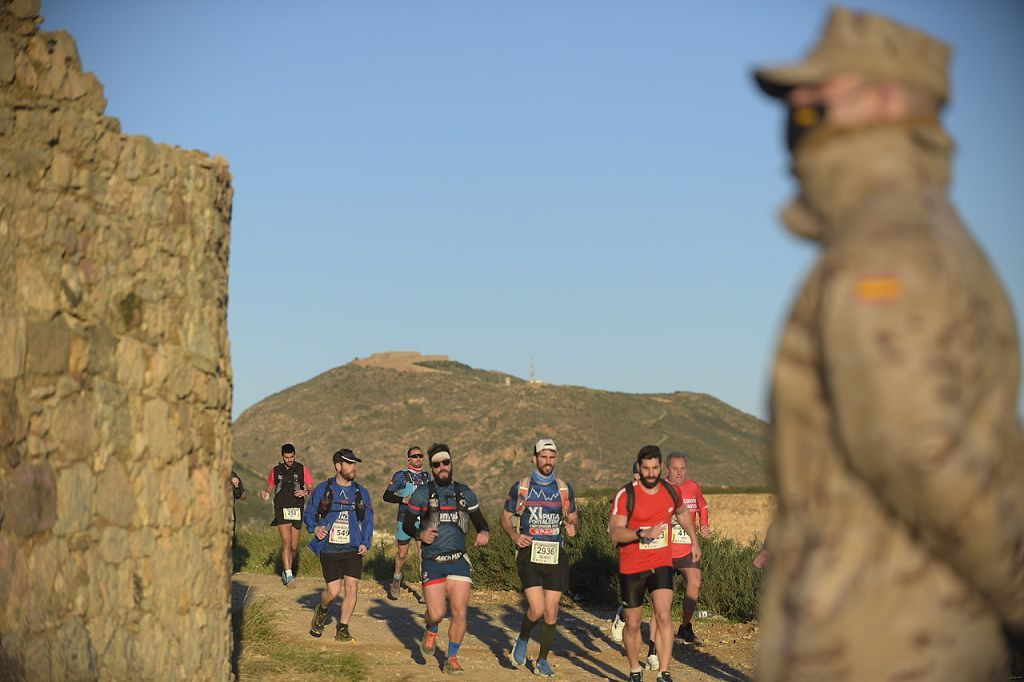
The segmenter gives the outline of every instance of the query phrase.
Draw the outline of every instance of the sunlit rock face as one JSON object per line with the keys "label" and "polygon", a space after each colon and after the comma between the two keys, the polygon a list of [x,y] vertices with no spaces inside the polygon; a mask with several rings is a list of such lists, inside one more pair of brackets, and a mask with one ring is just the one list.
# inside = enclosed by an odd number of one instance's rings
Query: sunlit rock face
{"label": "sunlit rock face", "polygon": [[5,679],[227,679],[230,675],[229,575],[231,374],[226,321],[229,230],[232,193],[227,162],[121,133],[119,121],[106,116],[102,86],[92,74],[83,74],[75,43],[67,32],[42,33],[39,0],[0,1],[0,668]]}

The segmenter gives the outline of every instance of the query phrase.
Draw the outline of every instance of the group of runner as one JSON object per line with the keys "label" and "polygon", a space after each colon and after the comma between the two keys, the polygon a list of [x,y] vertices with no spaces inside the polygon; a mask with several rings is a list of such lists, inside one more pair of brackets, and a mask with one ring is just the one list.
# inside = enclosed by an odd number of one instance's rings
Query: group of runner
{"label": "group of runner", "polygon": [[[650,444],[640,449],[634,467],[634,480],[619,490],[614,499],[608,529],[611,540],[618,545],[621,607],[612,624],[612,638],[624,643],[631,682],[643,680],[640,621],[646,592],[652,608],[647,664],[661,682],[669,682],[672,641],[671,608],[675,573],[685,575],[687,587],[678,639],[695,644],[691,622],[700,587],[701,550],[697,532],[708,533],[708,509],[699,485],[686,479],[686,454],[672,451],[664,463],[659,447]],[[407,465],[394,474],[382,498],[398,506],[395,534],[398,546],[394,574],[386,594],[396,601],[403,586],[402,570],[414,543],[420,556],[422,596],[425,603],[425,628],[419,646],[425,657],[435,652],[440,624],[448,608],[451,612],[443,669],[447,674],[464,672],[458,657],[467,626],[467,612],[472,582],[466,539],[471,522],[476,530],[475,547],[489,544],[490,530],[473,489],[454,480],[451,448],[438,442],[425,451],[415,445],[406,450]],[[375,517],[370,492],[355,480],[360,459],[351,449],[340,449],[332,456],[336,475],[314,486],[309,470],[295,460],[295,446],[284,444],[281,462],[272,469],[260,497],[274,500],[274,520],[282,539],[282,583],[289,587],[295,579],[292,569],[298,548],[298,534],[302,523],[314,537],[308,544],[320,561],[326,587],[312,617],[310,635],[321,637],[331,604],[345,588],[335,637],[342,642],[353,638],[348,625],[356,604],[363,558],[372,543]],[[551,677],[555,674],[548,660],[556,632],[560,597],[569,587],[569,566],[565,543],[581,530],[573,487],[555,474],[557,448],[552,438],[540,438],[533,447],[533,471],[511,485],[500,516],[501,527],[517,548],[516,566],[527,605],[509,660],[516,668],[527,666],[530,636],[540,624],[540,646],[532,666],[534,674]]]}

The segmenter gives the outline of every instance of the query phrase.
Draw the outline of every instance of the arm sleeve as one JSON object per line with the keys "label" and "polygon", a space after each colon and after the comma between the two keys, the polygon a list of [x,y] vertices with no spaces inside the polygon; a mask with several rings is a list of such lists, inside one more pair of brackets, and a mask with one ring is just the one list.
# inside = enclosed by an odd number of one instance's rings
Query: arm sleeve
{"label": "arm sleeve", "polygon": [[[933,552],[978,590],[1015,631],[1024,633],[1024,573],[1021,569],[1021,521],[1024,515],[1018,484],[1020,467],[1006,468],[997,438],[971,431],[982,358],[978,355],[981,342],[992,330],[988,309],[964,295],[964,285],[945,269],[945,260],[915,239],[860,251],[834,268],[825,281],[819,313],[826,387],[842,450],[852,470],[870,484],[875,495]],[[1016,488],[1016,494],[1002,492],[1008,483]]]}
{"label": "arm sleeve", "polygon": [[397,494],[400,489],[404,488],[407,478],[404,471],[400,471],[395,473],[389,484],[383,494],[383,501],[389,503],[396,503],[400,504],[402,500],[402,496]]}
{"label": "arm sleeve", "polygon": [[415,539],[418,539],[419,530],[416,525],[420,518],[420,514],[411,510],[411,507],[410,512],[404,515],[402,525],[403,530],[406,534]]}
{"label": "arm sleeve", "polygon": [[474,525],[478,533],[485,531],[490,532],[490,530],[486,520],[480,510],[478,505],[469,512],[470,518]]}

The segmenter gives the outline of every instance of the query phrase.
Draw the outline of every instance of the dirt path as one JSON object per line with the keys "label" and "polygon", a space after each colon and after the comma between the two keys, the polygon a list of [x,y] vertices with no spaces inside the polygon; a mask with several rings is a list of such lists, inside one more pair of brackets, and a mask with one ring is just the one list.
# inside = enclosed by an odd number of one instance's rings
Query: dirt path
{"label": "dirt path", "polygon": [[[302,577],[290,588],[283,587],[278,577],[240,572],[232,577],[233,602],[240,603],[247,591],[270,598],[279,611],[278,630],[287,641],[301,647],[332,652],[343,648],[362,653],[370,665],[370,680],[434,680],[449,679],[440,672],[442,657],[439,652],[425,661],[417,646],[423,629],[422,608],[412,591],[406,590],[398,601],[388,601],[382,585],[363,579],[360,598],[350,626],[356,641],[344,645],[332,639],[340,602],[334,604],[322,639],[314,639],[307,634],[313,610],[324,584],[318,577]],[[521,597],[518,593],[474,591],[470,603],[468,632],[459,655],[467,673],[460,678],[469,682],[496,682],[512,678],[532,679],[528,671],[512,669],[508,654],[521,622]],[[613,642],[607,632],[612,611],[585,609],[574,605],[561,610],[558,633],[550,658],[558,680],[626,680],[626,663],[621,645]],[[672,672],[676,681],[750,681],[757,638],[756,625],[701,621],[694,626],[703,643],[699,648],[675,644]],[[530,646],[530,671],[537,648],[538,627]],[[441,626],[439,645],[446,646],[447,619]],[[656,674],[649,672],[644,676],[652,681]]]}

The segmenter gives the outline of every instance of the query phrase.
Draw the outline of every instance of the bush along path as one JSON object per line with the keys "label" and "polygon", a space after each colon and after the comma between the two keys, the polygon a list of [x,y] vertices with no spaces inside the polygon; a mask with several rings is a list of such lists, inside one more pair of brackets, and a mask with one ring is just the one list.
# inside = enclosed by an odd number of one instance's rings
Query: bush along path
{"label": "bush along path", "polygon": [[[250,618],[238,645],[240,656],[237,666],[240,680],[294,680],[296,673],[315,672],[318,680],[441,680],[442,652],[424,658],[418,646],[423,630],[423,608],[416,598],[417,584],[404,591],[398,601],[387,600],[384,584],[367,575],[361,582],[360,598],[350,625],[355,641],[344,643],[333,640],[340,603],[333,603],[324,636],[317,640],[308,634],[314,607],[323,588],[322,578],[312,562],[307,563],[308,570],[289,589],[283,586],[278,576],[244,572],[232,577],[233,609],[240,622],[246,602]],[[524,603],[519,592],[474,589],[470,604],[468,631],[460,653],[467,682],[531,678],[533,659],[539,646],[535,640],[530,643],[528,669],[513,670],[508,654],[518,630]],[[613,642],[608,631],[613,610],[569,604],[561,610],[557,637],[549,659],[559,680],[627,679],[627,666],[621,645]],[[757,636],[757,623],[732,623],[712,618],[694,622],[702,646],[674,644],[672,671],[676,680],[716,681],[738,681],[751,679]],[[441,626],[438,644],[445,647],[448,619]],[[653,679],[656,673],[649,672],[644,676]]]}

